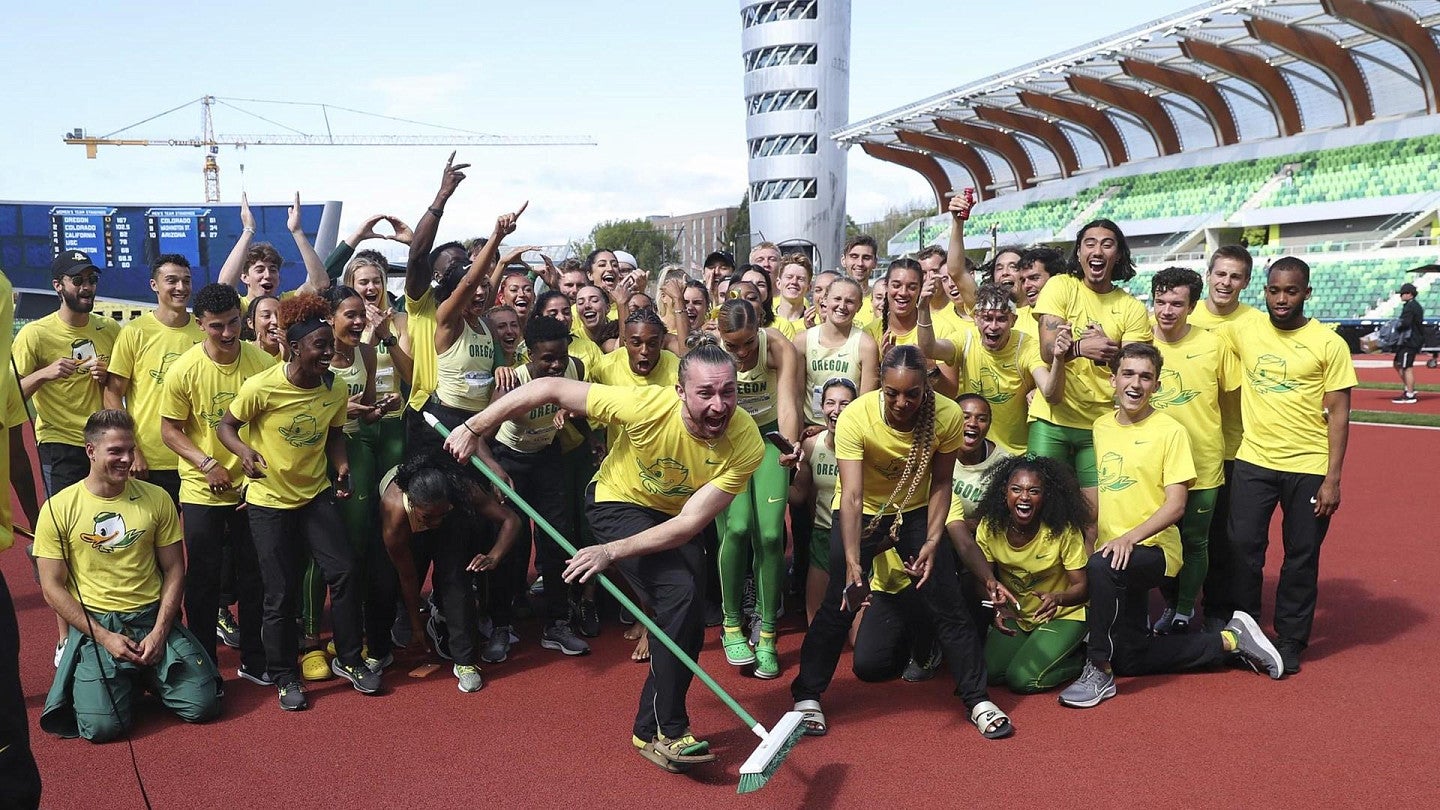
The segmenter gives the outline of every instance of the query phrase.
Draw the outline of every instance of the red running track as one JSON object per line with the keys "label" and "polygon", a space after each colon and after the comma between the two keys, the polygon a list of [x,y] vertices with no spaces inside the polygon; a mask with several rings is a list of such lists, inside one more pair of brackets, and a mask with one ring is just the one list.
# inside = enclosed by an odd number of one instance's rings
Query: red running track
{"label": "red running track", "polygon": [[[890,796],[933,807],[961,806],[982,795],[1004,806],[1220,806],[1331,807],[1381,802],[1390,807],[1435,807],[1440,801],[1433,765],[1440,720],[1434,689],[1440,646],[1434,585],[1440,551],[1432,536],[1440,514],[1429,475],[1386,473],[1428,462],[1440,453],[1440,431],[1357,425],[1352,433],[1343,504],[1327,542],[1316,634],[1302,673],[1280,683],[1240,670],[1120,680],[1118,697],[1088,712],[1063,709],[1052,694],[1018,697],[997,689],[995,700],[1013,716],[1018,732],[1010,741],[986,742],[970,727],[943,676],[925,684],[862,685],[848,673],[848,653],[826,699],[831,735],[803,739],[767,788],[747,798],[734,795],[739,765],[758,741],[698,683],[690,690],[693,727],[716,744],[721,760],[682,776],[667,775],[631,751],[628,731],[642,673],[617,627],[607,625],[591,657],[567,659],[538,647],[536,626],[529,626],[508,663],[484,668],[488,683],[479,694],[461,695],[447,669],[423,679],[407,678],[404,668],[387,675],[388,695],[367,698],[333,681],[312,688],[309,712],[282,714],[273,691],[231,679],[221,720],[189,727],[147,703],[133,741],[155,807],[401,807],[475,802],[501,806],[666,806],[804,807],[853,805]],[[125,745],[53,739],[34,726],[50,681],[54,625],[19,550],[0,558],[17,603],[22,633],[22,670],[48,808],[141,807]],[[774,683],[751,680],[725,665],[712,630],[701,661],[763,722],[771,722],[789,707],[787,684],[797,665],[801,629],[789,619],[780,641],[783,677]],[[235,655],[225,649],[222,665],[233,674]]]}

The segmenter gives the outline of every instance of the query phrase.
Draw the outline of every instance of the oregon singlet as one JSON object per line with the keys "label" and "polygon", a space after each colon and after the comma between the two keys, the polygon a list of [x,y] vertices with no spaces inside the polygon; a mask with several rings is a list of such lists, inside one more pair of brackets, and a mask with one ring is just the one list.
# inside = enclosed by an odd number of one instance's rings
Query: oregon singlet
{"label": "oregon singlet", "polygon": [[[336,384],[345,386],[347,398],[363,394],[366,386],[367,370],[363,356],[357,347],[355,351],[353,361],[348,367],[340,368],[333,365],[329,367],[334,376]],[[359,429],[359,418],[347,418],[342,430],[347,436],[355,434]]]}
{"label": "oregon singlet", "polygon": [[837,377],[847,379],[859,387],[860,360],[859,347],[863,330],[853,325],[844,343],[837,347],[827,348],[820,344],[820,325],[806,330],[805,382],[809,395],[805,397],[805,420],[807,424],[825,425],[825,418],[822,412],[823,388],[826,382]]}
{"label": "oregon singlet", "polygon": [[[390,348],[382,343],[376,347],[375,392],[377,402],[388,394],[402,394],[401,385],[398,371],[394,365],[390,352]],[[382,419],[401,418],[403,409],[397,408],[385,414]]]}
{"label": "oregon singlet", "polygon": [[[520,416],[503,423],[496,434],[496,440],[519,453],[537,453],[549,446],[558,432],[553,420],[560,407],[553,403],[545,403]],[[530,382],[532,378],[528,363],[516,368],[517,385]],[[562,376],[567,379],[578,380],[579,374],[575,361],[571,357]]]}
{"label": "oregon singlet", "polygon": [[811,468],[812,480],[816,492],[815,501],[816,506],[813,525],[818,528],[828,530],[831,526],[835,485],[838,478],[838,463],[833,449],[826,444],[830,434],[828,430],[817,435],[808,462]]}
{"label": "oregon singlet", "polygon": [[438,379],[435,393],[445,406],[477,413],[488,406],[493,390],[496,341],[482,320],[479,331],[474,330],[467,321],[463,323],[462,333],[450,347],[437,358]]}
{"label": "oregon singlet", "polygon": [[737,398],[739,407],[751,415],[757,425],[763,427],[775,422],[777,418],[777,392],[778,384],[775,371],[768,367],[768,332],[760,328],[757,332],[757,351],[755,364],[749,371],[737,370]]}

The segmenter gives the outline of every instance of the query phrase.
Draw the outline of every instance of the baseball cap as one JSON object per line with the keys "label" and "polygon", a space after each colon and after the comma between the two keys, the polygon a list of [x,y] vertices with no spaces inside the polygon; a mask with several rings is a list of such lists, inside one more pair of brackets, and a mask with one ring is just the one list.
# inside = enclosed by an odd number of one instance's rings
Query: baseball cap
{"label": "baseball cap", "polygon": [[623,264],[629,264],[631,267],[638,268],[638,264],[633,254],[623,251],[618,250],[613,252],[618,263]]}
{"label": "baseball cap", "polygon": [[736,266],[734,257],[730,253],[723,251],[715,251],[708,254],[703,261],[702,267],[709,267],[717,264],[721,264],[734,269]]}
{"label": "baseball cap", "polygon": [[73,276],[78,275],[87,270],[93,270],[100,273],[99,268],[95,266],[88,254],[77,250],[61,252],[52,262],[52,277],[57,279],[67,275]]}
{"label": "baseball cap", "polygon": [[1399,288],[1399,294],[1408,294],[1414,296],[1418,294],[1417,289],[1413,284],[1405,283]]}

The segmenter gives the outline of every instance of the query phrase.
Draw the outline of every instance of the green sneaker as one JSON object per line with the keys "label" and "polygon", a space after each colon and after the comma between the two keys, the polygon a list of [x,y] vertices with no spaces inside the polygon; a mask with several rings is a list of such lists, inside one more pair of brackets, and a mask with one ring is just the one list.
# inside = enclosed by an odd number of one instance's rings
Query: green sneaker
{"label": "green sneaker", "polygon": [[722,644],[727,662],[734,666],[745,666],[755,663],[756,656],[746,637],[739,628],[726,628],[722,634]]}
{"label": "green sneaker", "polygon": [[762,632],[755,650],[755,664],[754,673],[755,677],[768,680],[778,678],[780,671],[776,639],[773,633]]}

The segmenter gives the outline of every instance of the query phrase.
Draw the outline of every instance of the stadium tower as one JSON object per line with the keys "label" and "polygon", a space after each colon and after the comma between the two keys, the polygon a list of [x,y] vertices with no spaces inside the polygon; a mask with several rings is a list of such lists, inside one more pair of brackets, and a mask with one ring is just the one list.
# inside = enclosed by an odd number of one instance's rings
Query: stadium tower
{"label": "stadium tower", "polygon": [[843,146],[828,135],[848,121],[850,0],[742,0],[741,7],[749,187],[749,213],[752,244],[764,240],[780,243],[787,253],[792,248],[808,251],[817,264],[836,266],[843,243],[846,193],[846,154]]}

